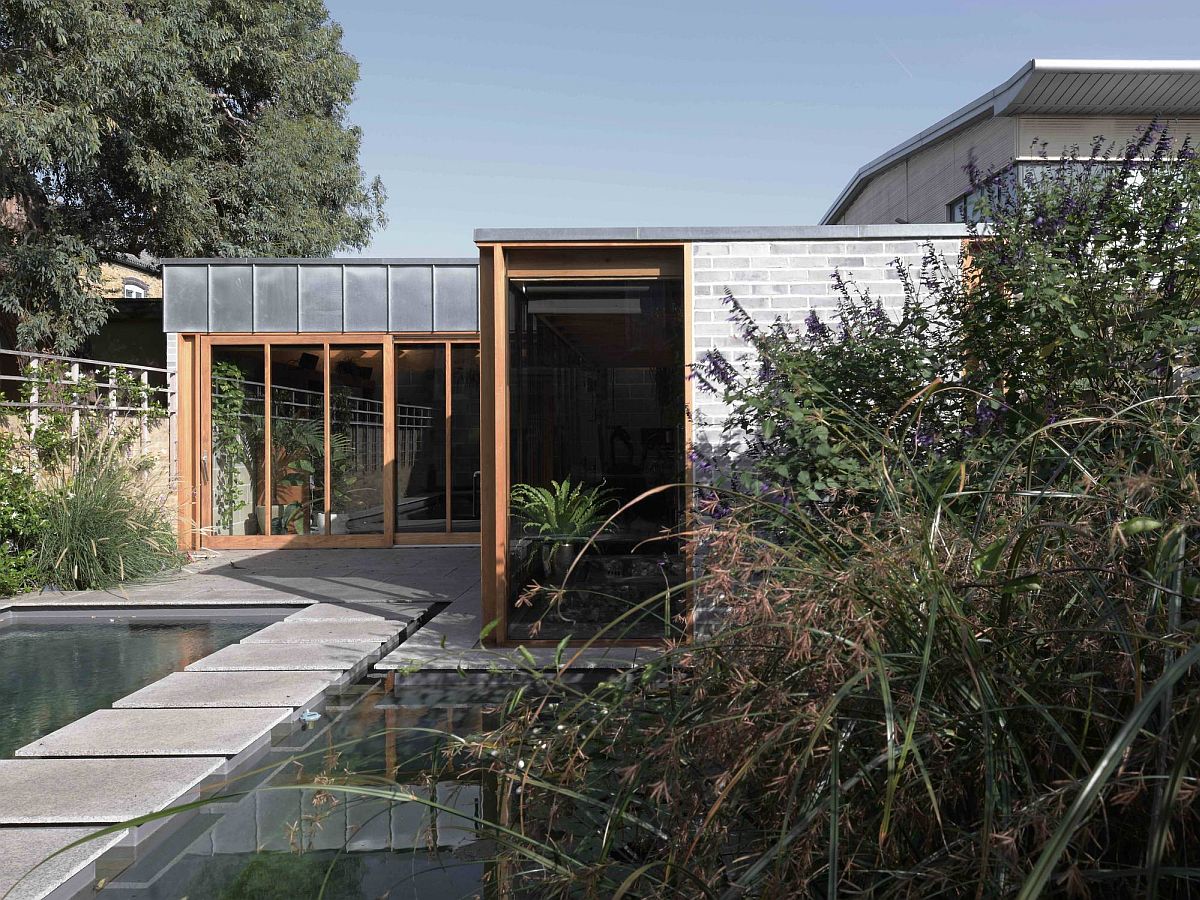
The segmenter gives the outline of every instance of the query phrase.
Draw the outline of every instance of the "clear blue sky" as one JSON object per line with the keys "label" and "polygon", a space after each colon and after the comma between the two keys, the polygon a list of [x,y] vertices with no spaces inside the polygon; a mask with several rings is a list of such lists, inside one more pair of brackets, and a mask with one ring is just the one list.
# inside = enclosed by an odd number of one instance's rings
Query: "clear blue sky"
{"label": "clear blue sky", "polygon": [[482,226],[539,226],[804,224],[817,222],[857,167],[999,83],[1031,58],[1187,58],[1200,56],[1200,4],[1195,0],[1148,0],[1140,3],[1082,0],[791,2],[620,0],[605,2],[419,2],[327,0],[332,15],[345,29],[345,46],[361,63],[361,79],[350,117],[365,131],[362,161],[368,173],[381,175],[389,192],[389,226],[377,235],[368,256],[473,255],[472,228]]}

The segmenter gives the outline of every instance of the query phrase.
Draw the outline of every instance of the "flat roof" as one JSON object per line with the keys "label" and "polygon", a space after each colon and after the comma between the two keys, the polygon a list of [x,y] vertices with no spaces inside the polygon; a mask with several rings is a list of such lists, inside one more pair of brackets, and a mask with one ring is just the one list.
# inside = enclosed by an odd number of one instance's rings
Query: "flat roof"
{"label": "flat roof", "polygon": [[974,123],[999,116],[1032,115],[1200,115],[1200,60],[1064,60],[1035,58],[1026,63],[1011,78],[861,167],[843,189],[821,220],[822,225],[838,218],[872,177],[930,145]]}
{"label": "flat roof", "polygon": [[218,258],[184,257],[163,259],[159,262],[163,265],[183,266],[189,265],[292,265],[399,266],[478,266],[477,257],[415,258],[353,258],[331,257],[280,258],[270,257],[222,257]]}
{"label": "flat roof", "polygon": [[477,243],[540,242],[672,241],[843,240],[881,238],[887,239],[958,238],[967,236],[967,228],[961,224],[915,224],[833,225],[628,227],[573,228],[480,228],[475,230],[474,238]]}

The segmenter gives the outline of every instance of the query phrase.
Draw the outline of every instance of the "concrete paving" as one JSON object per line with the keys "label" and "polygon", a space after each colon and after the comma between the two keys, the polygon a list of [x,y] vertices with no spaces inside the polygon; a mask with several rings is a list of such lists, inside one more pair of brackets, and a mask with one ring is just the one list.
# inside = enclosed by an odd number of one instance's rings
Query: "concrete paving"
{"label": "concrete paving", "polygon": [[321,644],[241,644],[230,645],[185,667],[187,672],[241,671],[312,671],[337,669],[358,672],[380,655],[378,647],[366,644],[332,643]]}
{"label": "concrete paving", "polygon": [[209,708],[272,707],[303,709],[319,700],[329,687],[343,683],[344,677],[340,670],[319,670],[315,671],[278,671],[182,672],[174,673],[114,703],[114,709]]}
{"label": "concrete paving", "polygon": [[[341,622],[371,622],[376,623],[388,621],[381,616],[354,608],[328,603],[316,603],[286,617],[284,621]],[[412,610],[412,614],[406,618],[415,619],[427,608],[423,605],[406,605],[395,608],[405,611]]]}
{"label": "concrete paving", "polygon": [[479,547],[418,547],[375,549],[287,549],[264,551],[208,551],[175,576],[103,591],[34,593],[0,601],[0,608],[52,608],[133,606],[164,607],[209,606],[309,606],[315,604],[350,604],[388,617],[392,609],[404,614],[403,606],[473,600],[478,607],[480,578]]}
{"label": "concrete paving", "polygon": [[375,646],[393,643],[404,634],[406,629],[404,623],[393,621],[369,622],[285,621],[270,625],[243,639],[241,644],[323,644],[331,642],[339,643],[364,644]]}
{"label": "concrete paving", "polygon": [[200,785],[223,765],[224,760],[210,757],[180,757],[176,758],[31,759],[0,760],[0,782],[4,787],[4,797],[0,807],[0,825],[50,825],[115,824],[162,810],[192,797]]}
{"label": "concrete paving", "polygon": [[94,880],[90,871],[92,863],[106,851],[121,841],[129,832],[121,831],[88,841],[49,859],[51,855],[97,832],[95,827],[14,827],[0,829],[0,896],[8,900],[39,900],[69,880],[75,879],[83,889]]}
{"label": "concrete paving", "polygon": [[273,728],[288,721],[293,715],[291,708],[256,708],[210,709],[106,709],[98,710],[17,750],[17,758],[40,757],[141,757],[206,756],[233,757],[269,740]]}

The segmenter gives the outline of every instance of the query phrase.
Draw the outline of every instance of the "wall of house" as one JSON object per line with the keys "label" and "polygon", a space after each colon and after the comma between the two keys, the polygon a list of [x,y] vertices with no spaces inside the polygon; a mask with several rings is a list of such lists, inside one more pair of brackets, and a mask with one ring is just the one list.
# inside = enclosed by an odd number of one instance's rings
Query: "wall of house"
{"label": "wall of house", "polygon": [[[799,325],[811,312],[826,321],[833,315],[839,300],[830,277],[835,270],[881,301],[885,308],[899,308],[904,294],[893,262],[897,259],[918,268],[929,244],[952,264],[957,264],[962,241],[956,226],[943,226],[891,237],[886,232],[901,232],[895,226],[875,229],[880,236],[848,238],[838,235],[849,230],[835,226],[813,229],[828,236],[802,240],[715,241],[693,243],[693,359],[699,361],[714,347],[730,358],[746,358],[747,350],[730,318],[724,292],[728,289],[759,323],[769,324],[779,318]],[[721,425],[728,412],[719,399],[694,386],[693,409],[697,416],[693,434],[698,445],[719,443]]]}
{"label": "wall of house", "polygon": [[947,221],[946,206],[970,190],[970,183],[966,168],[972,160],[984,172],[999,169],[1009,164],[1018,152],[1017,119],[1001,117],[980,122],[925,148],[908,159],[897,163],[872,178],[839,219],[840,224],[893,224],[897,219],[918,223],[942,223]]}
{"label": "wall of house", "polygon": [[[1038,155],[1044,142],[1046,154],[1053,158],[1074,146],[1088,151],[1098,135],[1119,146],[1139,134],[1150,124],[1152,117],[1147,115],[1139,117],[1056,116],[1023,116],[1018,118],[1017,155],[1023,157]],[[1200,117],[1180,118],[1176,117],[1162,120],[1179,139],[1188,134],[1200,139]]]}

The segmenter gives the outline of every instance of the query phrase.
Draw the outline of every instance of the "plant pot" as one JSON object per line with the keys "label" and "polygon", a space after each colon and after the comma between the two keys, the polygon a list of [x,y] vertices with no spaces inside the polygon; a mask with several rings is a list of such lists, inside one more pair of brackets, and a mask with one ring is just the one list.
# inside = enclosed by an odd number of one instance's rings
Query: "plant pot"
{"label": "plant pot", "polygon": [[[330,534],[336,535],[348,533],[347,523],[344,517],[338,513],[334,512],[330,514]],[[321,512],[316,513],[315,533],[321,534],[325,534],[325,514]]]}
{"label": "plant pot", "polygon": [[543,568],[548,578],[559,585],[566,579],[571,567],[580,554],[579,546],[569,543],[545,544],[542,549],[542,558]]}

